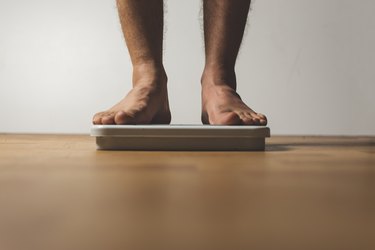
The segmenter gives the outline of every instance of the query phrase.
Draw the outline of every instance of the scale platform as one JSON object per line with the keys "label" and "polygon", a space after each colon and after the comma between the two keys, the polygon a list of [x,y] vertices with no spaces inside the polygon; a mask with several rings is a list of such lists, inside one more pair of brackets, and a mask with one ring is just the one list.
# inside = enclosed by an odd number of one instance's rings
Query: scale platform
{"label": "scale platform", "polygon": [[97,150],[145,150],[188,151],[260,151],[265,150],[265,138],[270,136],[270,128],[263,126],[238,126],[206,125],[93,125],[91,129],[91,136],[96,137]]}

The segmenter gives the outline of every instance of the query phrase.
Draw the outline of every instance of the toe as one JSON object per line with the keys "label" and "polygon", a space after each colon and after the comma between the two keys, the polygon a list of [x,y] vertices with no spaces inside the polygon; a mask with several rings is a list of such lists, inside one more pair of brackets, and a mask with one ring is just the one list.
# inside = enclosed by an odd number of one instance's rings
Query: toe
{"label": "toe", "polygon": [[244,113],[246,114],[245,116],[252,119],[252,125],[265,125],[267,124],[267,120],[265,116],[259,113]]}
{"label": "toe", "polygon": [[259,118],[255,116],[253,116],[252,119],[255,125],[259,125],[260,123],[260,118]]}
{"label": "toe", "polygon": [[245,115],[246,118],[243,120],[245,125],[259,125],[260,123],[260,119],[249,114]]}
{"label": "toe", "polygon": [[267,125],[267,120],[265,119],[266,120],[262,119],[260,121],[260,125]]}
{"label": "toe", "polygon": [[102,124],[102,116],[103,112],[102,112],[95,114],[92,121],[94,125],[97,125]]}
{"label": "toe", "polygon": [[267,125],[267,117],[264,115],[260,113],[257,113],[258,117],[260,117],[260,124],[263,125]]}
{"label": "toe", "polygon": [[242,117],[244,118],[241,118],[243,126],[244,125],[254,125],[254,122],[252,118],[247,117]]}
{"label": "toe", "polygon": [[94,116],[92,122],[94,125],[98,125],[101,124],[101,118],[97,116]]}
{"label": "toe", "polygon": [[255,115],[261,119],[266,120],[266,116],[265,115],[260,113],[255,113],[257,114]]}
{"label": "toe", "polygon": [[123,111],[119,111],[119,113],[118,111],[114,117],[114,120],[115,124],[121,125],[122,124],[134,124],[133,117],[128,114],[127,113]]}
{"label": "toe", "polygon": [[244,125],[256,125],[257,122],[254,117],[253,117],[248,113],[244,113],[241,115],[241,119]]}
{"label": "toe", "polygon": [[115,124],[115,122],[114,118],[115,114],[111,113],[108,114],[102,117],[102,124],[107,125]]}

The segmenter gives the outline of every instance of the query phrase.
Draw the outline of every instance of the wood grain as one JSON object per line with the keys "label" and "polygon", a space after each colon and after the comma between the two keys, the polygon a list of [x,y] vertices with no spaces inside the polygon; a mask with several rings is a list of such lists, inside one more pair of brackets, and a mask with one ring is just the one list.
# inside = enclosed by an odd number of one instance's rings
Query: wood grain
{"label": "wood grain", "polygon": [[84,135],[0,135],[0,249],[8,250],[59,249],[267,249],[375,249],[375,137],[273,137],[267,140],[266,152],[151,152],[129,151],[96,151],[94,139]]}

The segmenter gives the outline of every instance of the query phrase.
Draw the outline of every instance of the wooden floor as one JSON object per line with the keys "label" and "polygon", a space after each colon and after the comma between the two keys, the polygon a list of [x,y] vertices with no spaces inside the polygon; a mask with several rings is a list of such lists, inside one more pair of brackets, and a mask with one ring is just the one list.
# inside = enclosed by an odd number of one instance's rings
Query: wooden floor
{"label": "wooden floor", "polygon": [[94,139],[86,136],[28,135],[0,135],[0,250],[31,250],[35,249],[64,250],[104,249],[108,250],[127,249],[276,249],[345,249],[366,250],[375,249],[375,137],[274,137],[268,140],[266,152],[148,152],[96,151]]}

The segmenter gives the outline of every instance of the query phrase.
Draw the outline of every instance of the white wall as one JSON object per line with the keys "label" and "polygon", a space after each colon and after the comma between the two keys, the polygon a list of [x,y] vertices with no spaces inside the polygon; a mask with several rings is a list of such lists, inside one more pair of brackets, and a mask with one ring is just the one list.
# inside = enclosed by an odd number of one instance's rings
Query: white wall
{"label": "white wall", "polygon": [[[346,0],[286,0],[256,0],[253,4],[246,36],[237,65],[240,95],[252,108],[268,115],[273,134],[352,134],[375,135],[375,51],[373,47],[375,43],[375,2],[371,0],[350,1]],[[93,113],[109,107],[120,99],[130,88],[130,64],[118,21],[114,0],[24,0],[12,1],[0,0],[0,132],[88,133]],[[200,76],[203,65],[203,48],[199,23],[199,0],[168,0],[165,64],[169,74],[169,89],[174,123],[200,123]]]}

